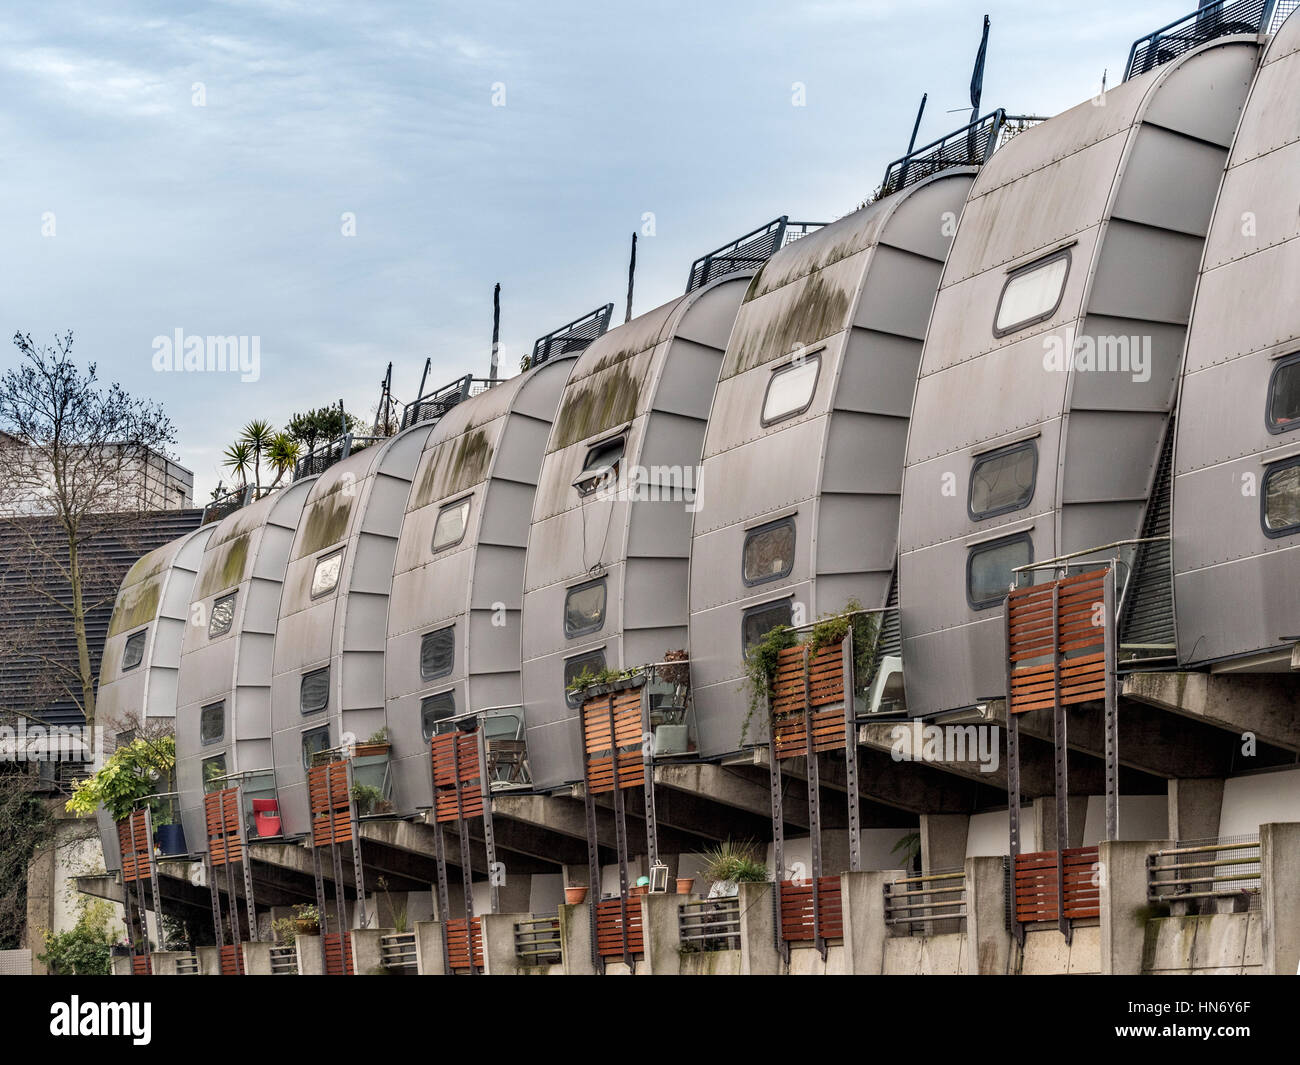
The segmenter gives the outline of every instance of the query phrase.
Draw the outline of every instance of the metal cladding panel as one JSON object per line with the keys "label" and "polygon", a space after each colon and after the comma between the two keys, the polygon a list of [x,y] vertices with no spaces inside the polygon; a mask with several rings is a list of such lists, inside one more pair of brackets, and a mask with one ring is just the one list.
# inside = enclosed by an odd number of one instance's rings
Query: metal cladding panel
{"label": "metal cladding panel", "polygon": [[[1107,94],[1102,107],[1086,104],[1019,134],[980,173],[963,216],[925,343],[908,445],[901,520],[899,584],[909,711],[924,715],[971,704],[1005,687],[1000,609],[972,610],[965,596],[966,568],[972,542],[1017,532],[1021,518],[1032,518],[1034,556],[1041,559],[1138,535],[1172,397],[1171,384],[1218,177],[1242,102],[1259,49],[1252,38],[1218,41]],[[1029,506],[977,524],[964,508],[976,455],[1040,428],[1038,480]],[[1067,247],[1068,267],[1059,303],[1038,322],[997,337],[993,327],[1008,273]],[[956,497],[935,499],[935,480],[951,473]],[[1104,340],[1111,362],[1098,361]],[[1119,340],[1132,345],[1126,363]]]}
{"label": "metal cladding panel", "polygon": [[[692,616],[753,597],[774,597],[805,581],[812,570],[815,500],[809,499],[797,506],[776,512],[783,518],[790,518],[795,523],[796,534],[790,575],[745,588],[741,579],[741,562],[744,539],[753,522],[728,524],[706,533],[696,533],[692,547],[690,585]],[[709,679],[707,669],[695,655],[696,632],[692,629],[692,681],[705,684]],[[722,617],[721,622],[738,632],[738,622]],[[739,659],[727,668],[738,671]]]}
{"label": "metal cladding panel", "polygon": [[[814,497],[819,479],[827,415],[815,419],[795,422],[765,438],[759,438],[705,459],[694,524],[695,540],[716,529],[779,511]],[[779,446],[762,444],[764,439],[779,441]],[[702,559],[700,564],[707,568],[711,563]],[[698,546],[692,545],[692,560]]]}
{"label": "metal cladding panel", "polygon": [[[897,544],[893,536],[867,534],[865,530],[882,531],[896,528],[898,511],[898,495],[832,494],[824,491],[819,495],[816,552],[817,576],[892,572]],[[818,613],[839,610],[845,606],[845,600],[829,599],[819,578],[817,587]],[[859,598],[865,606],[883,606],[888,587],[881,589],[879,601]]]}
{"label": "metal cladding panel", "polygon": [[1270,382],[1278,358],[1300,350],[1300,305],[1282,294],[1293,291],[1300,276],[1300,223],[1292,190],[1300,158],[1300,117],[1293,103],[1300,88],[1300,20],[1291,17],[1271,40],[1243,113],[1211,227],[1194,304],[1179,400],[1172,513],[1175,614],[1178,662],[1187,666],[1272,651],[1300,633],[1300,598],[1296,594],[1298,535],[1268,537],[1262,529],[1261,498],[1267,464],[1300,454],[1300,436],[1293,432],[1270,432],[1266,421]]}

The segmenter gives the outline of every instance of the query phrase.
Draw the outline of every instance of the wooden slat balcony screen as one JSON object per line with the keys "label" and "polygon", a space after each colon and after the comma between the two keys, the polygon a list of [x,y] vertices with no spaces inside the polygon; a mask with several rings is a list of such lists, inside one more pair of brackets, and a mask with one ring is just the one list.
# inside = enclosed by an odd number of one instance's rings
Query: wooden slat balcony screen
{"label": "wooden slat balcony screen", "polygon": [[621,958],[627,955],[641,955],[644,951],[641,904],[639,898],[626,899],[627,924],[625,930],[623,922],[623,899],[615,898],[598,901],[596,905],[597,952],[601,958]]}
{"label": "wooden slat balcony screen", "polygon": [[1107,618],[1104,607],[1106,570],[1102,569],[1056,581],[1012,590],[1007,599],[1010,663],[1010,712],[1022,713],[1061,705],[1068,705],[1106,698],[1107,667],[1105,651]]}
{"label": "wooden slat balcony screen", "polygon": [[[1015,903],[1016,919],[1023,923],[1059,920],[1057,873],[1058,856],[1055,851],[1018,854],[1015,860]],[[1067,920],[1099,917],[1100,892],[1096,870],[1099,854],[1098,846],[1065,849],[1060,857],[1064,873],[1064,916]]]}
{"label": "wooden slat balcony screen", "polygon": [[138,809],[117,824],[123,876],[124,882],[132,882],[138,879],[151,879],[151,855],[152,847],[149,836],[145,810]]}
{"label": "wooden slat balcony screen", "polygon": [[613,792],[615,785],[615,754],[617,749],[619,789],[643,787],[645,782],[643,747],[642,689],[632,688],[625,690],[588,699],[584,702],[582,715],[584,739],[588,761],[588,786],[592,794]]}
{"label": "wooden slat balcony screen", "polygon": [[308,769],[308,782],[312,821],[313,846],[318,847],[347,842],[351,840],[351,804],[348,786],[347,762],[335,761]]}
{"label": "wooden slat balcony screen", "polygon": [[781,936],[787,942],[813,941],[819,936],[826,940],[843,938],[843,913],[840,876],[823,876],[816,881],[817,903],[820,910],[820,928],[815,927],[814,914],[813,881],[809,880],[799,881],[785,880],[779,885]]}
{"label": "wooden slat balcony screen", "polygon": [[354,975],[350,933],[326,933],[323,937],[323,942],[325,957],[325,975]]}
{"label": "wooden slat balcony screen", "polygon": [[481,972],[484,964],[481,918],[475,916],[470,923],[470,931],[468,935],[466,918],[450,919],[444,925],[448,963],[453,972],[467,972],[470,968],[470,951],[472,934],[473,966]]}
{"label": "wooden slat balcony screen", "polygon": [[457,731],[434,737],[431,742],[431,751],[436,821],[441,823],[482,817],[484,812],[484,794],[479,762],[477,732],[466,733]]}
{"label": "wooden slat balcony screen", "polygon": [[205,794],[204,807],[210,863],[215,866],[242,861],[242,847],[240,841],[240,804],[238,788],[231,788]]}
{"label": "wooden slat balcony screen", "polygon": [[777,757],[783,759],[807,755],[807,740],[804,721],[805,704],[812,712],[813,747],[816,752],[845,749],[846,743],[844,704],[845,689],[843,644],[820,647],[815,654],[807,656],[805,644],[780,650],[772,688],[771,706],[773,737]]}
{"label": "wooden slat balcony screen", "polygon": [[243,954],[240,944],[220,945],[218,958],[220,975],[244,975]]}

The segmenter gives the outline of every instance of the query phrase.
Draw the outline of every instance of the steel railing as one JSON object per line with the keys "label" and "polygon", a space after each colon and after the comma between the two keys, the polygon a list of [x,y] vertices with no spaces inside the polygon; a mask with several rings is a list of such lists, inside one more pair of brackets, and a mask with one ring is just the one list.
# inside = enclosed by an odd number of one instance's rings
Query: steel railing
{"label": "steel railing", "polygon": [[774,220],[704,255],[693,262],[690,270],[686,292],[690,293],[714,280],[742,270],[753,269],[763,265],[775,252],[813,231],[822,227],[825,223],[791,222],[786,215]]}
{"label": "steel railing", "polygon": [[1154,902],[1167,903],[1209,899],[1240,897],[1247,900],[1250,908],[1257,907],[1261,885],[1261,859],[1258,833],[1196,841],[1181,841],[1174,847],[1148,855],[1148,900]]}
{"label": "steel railing", "polygon": [[191,953],[176,959],[176,975],[200,975],[199,957],[195,953]]}
{"label": "steel railing", "polygon": [[516,959],[530,965],[559,964],[562,960],[562,943],[558,917],[534,917],[515,922],[514,929]]}
{"label": "steel railing", "polygon": [[201,519],[201,525],[220,521],[253,501],[254,485],[245,485],[220,495],[205,505]]}
{"label": "steel railing", "polygon": [[487,379],[475,379],[470,373],[457,378],[445,385],[426,393],[404,406],[400,424],[403,430],[422,423],[439,420],[463,400],[487,390],[497,383]]}
{"label": "steel railing", "polygon": [[933,175],[954,167],[983,165],[996,149],[1002,129],[1008,120],[1005,110],[997,109],[889,164],[876,199],[883,198]]}
{"label": "steel railing", "polygon": [[580,352],[608,330],[613,312],[613,303],[607,304],[566,324],[536,340],[526,368],[536,367],[554,356]]}
{"label": "steel railing", "polygon": [[1217,0],[1133,42],[1125,72],[1125,81],[1163,65],[1201,45],[1221,37],[1236,34],[1253,34],[1274,32],[1300,3],[1295,0]]}
{"label": "steel railing", "polygon": [[678,920],[680,944],[683,951],[700,952],[740,949],[741,918],[738,897],[684,902],[679,908]]}
{"label": "steel railing", "polygon": [[883,888],[886,925],[905,926],[909,935],[924,934],[926,923],[945,920],[965,921],[967,915],[966,904],[966,882],[964,869],[931,872],[886,883]]}
{"label": "steel railing", "polygon": [[299,974],[297,945],[295,944],[276,946],[270,947],[270,971],[272,975],[295,975]]}
{"label": "steel railing", "polygon": [[415,933],[411,932],[389,933],[380,937],[380,963],[385,969],[402,972],[415,972],[417,968],[417,953]]}

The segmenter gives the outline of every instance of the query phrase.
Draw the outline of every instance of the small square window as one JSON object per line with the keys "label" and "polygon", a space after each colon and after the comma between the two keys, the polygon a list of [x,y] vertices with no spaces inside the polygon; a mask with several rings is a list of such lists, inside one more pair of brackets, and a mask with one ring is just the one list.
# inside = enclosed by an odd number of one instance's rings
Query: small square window
{"label": "small square window", "polygon": [[339,549],[319,558],[316,563],[312,578],[310,594],[312,598],[317,598],[334,591],[338,584],[343,556],[343,550]]}
{"label": "small square window", "polygon": [[300,709],[302,713],[310,713],[324,710],[328,704],[329,686],[329,668],[325,667],[303,674],[300,683]]}
{"label": "small square window", "polygon": [[742,616],[742,650],[746,654],[770,632],[779,626],[790,626],[792,622],[792,598],[787,598],[774,602],[770,602],[747,609]]}
{"label": "small square window", "polygon": [[328,750],[330,746],[328,725],[304,731],[301,739],[302,755],[302,762],[304,769],[309,769],[313,766],[316,755]]}
{"label": "small square window", "polygon": [[994,336],[1001,337],[1026,327],[1049,319],[1060,305],[1071,259],[1070,252],[1066,249],[1012,271],[1003,287],[995,317]]}
{"label": "small square window", "polygon": [[227,765],[225,753],[202,760],[201,765],[201,771],[203,787],[205,793],[223,790],[226,785]]}
{"label": "small square window", "polygon": [[793,568],[795,539],[795,526],[792,517],[751,529],[746,534],[743,547],[743,580],[747,587],[783,578],[789,575]]}
{"label": "small square window", "polygon": [[125,643],[122,655],[121,671],[125,672],[139,666],[143,657],[148,629],[146,628],[130,635]]}
{"label": "small square window", "polygon": [[1028,533],[976,545],[970,548],[967,561],[966,581],[968,602],[972,609],[981,610],[1000,605],[1015,581],[1015,568],[1030,564],[1033,559],[1032,544]]}
{"label": "small square window", "polygon": [[573,638],[600,630],[604,624],[607,592],[605,577],[569,589],[565,597],[564,624],[566,637]]}
{"label": "small square window", "polygon": [[471,503],[471,499],[467,497],[459,501],[446,505],[440,511],[436,521],[432,541],[432,551],[436,553],[460,543],[463,539],[466,531]]}
{"label": "small square window", "polygon": [[452,717],[456,714],[455,695],[454,689],[426,697],[421,700],[421,721],[423,738],[427,742],[441,731],[438,727],[439,723]]}
{"label": "small square window", "polygon": [[425,634],[421,641],[420,669],[422,678],[426,680],[435,679],[449,675],[453,671],[455,646],[454,640],[455,630],[454,625]]}
{"label": "small square window", "polygon": [[606,668],[606,657],[603,649],[597,649],[567,659],[564,664],[563,679],[566,692],[566,703],[572,708],[580,705],[580,694],[568,690],[573,681],[585,672],[596,674]]}
{"label": "small square window", "polygon": [[582,472],[574,483],[575,488],[580,496],[585,498],[599,492],[610,492],[617,486],[626,444],[626,436],[619,437],[599,443],[589,449]]}
{"label": "small square window", "polygon": [[224,737],[224,727],[225,723],[224,702],[218,702],[201,707],[200,716],[200,744],[205,745],[221,742]]}
{"label": "small square window", "polygon": [[230,631],[232,625],[237,593],[231,593],[214,600],[209,619],[208,634],[209,639],[223,635]]}
{"label": "small square window", "polygon": [[968,513],[973,522],[1017,510],[1027,506],[1033,497],[1037,470],[1037,445],[1032,439],[976,457],[971,472],[968,500]]}
{"label": "small square window", "polygon": [[1262,504],[1262,522],[1264,533],[1270,537],[1280,537],[1300,531],[1300,457],[1266,467]]}
{"label": "small square window", "polygon": [[763,425],[767,426],[805,412],[811,405],[819,373],[820,356],[805,356],[795,362],[774,371],[768,383],[763,405],[761,420]]}
{"label": "small square window", "polygon": [[1270,378],[1268,404],[1266,415],[1268,428],[1271,433],[1283,433],[1300,427],[1300,352],[1279,361],[1273,370]]}

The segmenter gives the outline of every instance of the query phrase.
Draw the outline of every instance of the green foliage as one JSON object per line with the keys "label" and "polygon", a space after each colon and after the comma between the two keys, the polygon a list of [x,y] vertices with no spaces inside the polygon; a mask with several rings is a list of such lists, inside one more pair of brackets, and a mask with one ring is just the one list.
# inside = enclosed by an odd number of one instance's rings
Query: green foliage
{"label": "green foliage", "polygon": [[38,956],[40,961],[48,966],[54,975],[109,975],[111,970],[111,949],[115,940],[108,928],[113,909],[106,901],[83,899],[77,924],[70,930],[59,933],[46,931],[44,935],[45,951]]}
{"label": "green foliage", "polygon": [[305,449],[310,450],[319,443],[335,441],[348,432],[359,433],[362,428],[361,424],[352,414],[345,415],[346,427],[343,422],[337,406],[324,406],[301,413],[294,413],[285,430],[286,434],[293,440],[301,444]]}
{"label": "green foliage", "polygon": [[365,742],[368,744],[384,744],[389,742],[389,734],[387,726],[380,728],[370,735],[370,736]]}
{"label": "green foliage", "polygon": [[16,949],[20,947],[27,921],[26,892],[28,867],[37,850],[53,838],[53,821],[49,807],[36,791],[36,777],[18,763],[0,764],[0,884],[5,888],[0,894],[0,949]]}
{"label": "green foliage", "polygon": [[748,649],[745,656],[746,686],[749,698],[747,713],[742,725],[740,741],[744,745],[755,714],[766,711],[766,701],[777,666],[780,652],[794,645],[797,641],[795,630],[789,626],[779,625],[772,629],[760,640]]}
{"label": "green foliage", "polygon": [[[92,814],[102,805],[116,822],[131,814],[138,801],[156,792],[158,781],[168,779],[175,765],[176,752],[174,736],[163,736],[153,740],[137,739],[113,753],[98,772],[88,779],[77,783],[66,805],[67,811],[84,815]],[[163,816],[160,806],[154,816]]]}
{"label": "green foliage", "polygon": [[320,912],[314,904],[306,903],[293,905],[294,916],[294,920],[307,922],[309,921],[319,925],[320,917]]}
{"label": "green foliage", "polygon": [[272,921],[271,927],[276,946],[292,946],[296,941],[298,932],[296,918],[282,917]]}
{"label": "green foliage", "polygon": [[566,690],[572,693],[580,691],[590,687],[613,684],[618,681],[631,679],[639,675],[644,671],[640,666],[626,669],[603,668],[599,671],[594,673],[585,667],[582,671],[571,681]]}
{"label": "green foliage", "polygon": [[891,849],[891,854],[898,854],[906,866],[910,867],[913,862],[921,854],[921,838],[919,832],[913,832],[904,835],[897,841]]}
{"label": "green foliage", "polygon": [[376,804],[382,800],[383,796],[379,787],[372,785],[357,783],[352,786],[351,795],[358,808],[358,813],[364,815],[372,812]]}
{"label": "green foliage", "polygon": [[738,843],[728,840],[704,852],[705,866],[703,872],[708,879],[715,882],[764,882],[769,879],[765,863],[758,856],[757,844],[750,842]]}
{"label": "green foliage", "polygon": [[240,487],[247,483],[249,471],[253,468],[255,461],[255,455],[251,446],[246,442],[241,440],[229,446],[224,453],[223,465],[234,473],[239,479]]}

